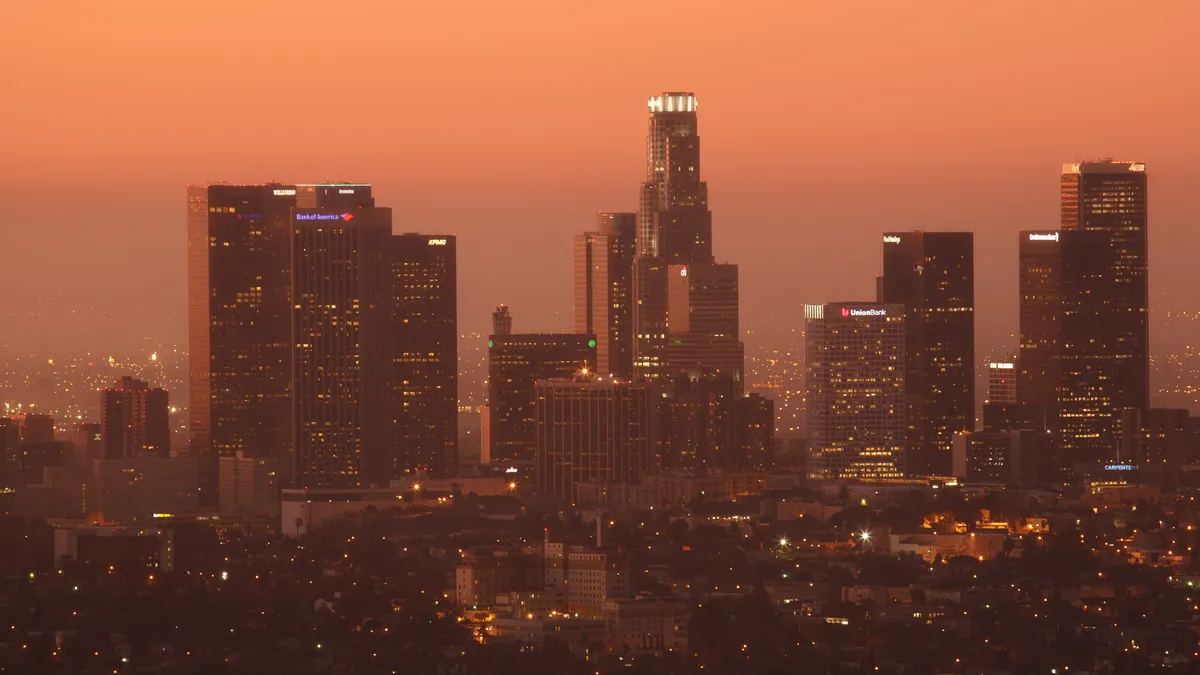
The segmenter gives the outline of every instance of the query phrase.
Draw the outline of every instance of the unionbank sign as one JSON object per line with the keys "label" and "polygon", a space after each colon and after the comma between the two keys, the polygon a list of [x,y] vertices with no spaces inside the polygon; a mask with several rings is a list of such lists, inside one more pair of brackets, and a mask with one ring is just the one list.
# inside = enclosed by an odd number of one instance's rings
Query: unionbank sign
{"label": "unionbank sign", "polygon": [[886,310],[881,308],[864,309],[858,308],[850,308],[842,307],[842,316],[848,318],[861,317],[886,316]]}

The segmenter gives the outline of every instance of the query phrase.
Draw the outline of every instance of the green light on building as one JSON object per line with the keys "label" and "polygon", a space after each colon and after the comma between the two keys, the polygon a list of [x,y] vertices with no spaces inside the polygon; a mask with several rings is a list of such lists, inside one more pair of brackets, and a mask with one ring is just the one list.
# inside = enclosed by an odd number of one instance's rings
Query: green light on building
{"label": "green light on building", "polygon": [[597,343],[595,339],[591,339],[588,343],[588,346],[592,348],[596,347]]}
{"label": "green light on building", "polygon": [[488,349],[493,347],[493,342],[490,338],[487,342]]}

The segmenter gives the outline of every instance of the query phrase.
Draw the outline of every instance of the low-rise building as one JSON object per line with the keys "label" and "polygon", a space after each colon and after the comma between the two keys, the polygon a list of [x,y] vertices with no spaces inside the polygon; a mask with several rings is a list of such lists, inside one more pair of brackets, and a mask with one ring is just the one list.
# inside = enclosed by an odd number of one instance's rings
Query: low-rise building
{"label": "low-rise building", "polygon": [[643,650],[685,652],[688,647],[688,635],[691,607],[687,601],[679,598],[627,598],[607,600],[603,603],[604,643],[606,650],[619,652]]}

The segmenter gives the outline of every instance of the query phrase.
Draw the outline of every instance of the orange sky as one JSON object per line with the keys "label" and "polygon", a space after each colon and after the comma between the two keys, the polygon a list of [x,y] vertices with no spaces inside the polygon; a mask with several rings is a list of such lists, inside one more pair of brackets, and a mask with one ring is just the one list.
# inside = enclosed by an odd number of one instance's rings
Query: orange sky
{"label": "orange sky", "polygon": [[492,304],[509,302],[519,330],[570,328],[570,235],[591,226],[596,210],[633,210],[644,166],[645,99],[664,90],[695,90],[701,102],[702,173],[709,184],[717,256],[742,265],[744,326],[781,329],[800,325],[801,303],[870,297],[884,229],[973,229],[976,234],[981,359],[989,348],[1015,346],[1015,339],[991,336],[995,322],[1015,323],[1016,230],[1057,225],[1057,177],[1062,162],[1100,156],[1145,160],[1151,177],[1151,282],[1157,308],[1198,306],[1192,269],[1200,235],[1190,199],[1200,178],[1200,95],[1199,2],[1182,1],[898,2],[562,2],[123,2],[5,2],[0,9],[0,272],[3,344],[36,339],[123,341],[184,336],[184,186],[188,182],[343,179],[374,182],[379,203],[394,207],[399,231],[455,232],[460,238],[460,326],[483,331]]}

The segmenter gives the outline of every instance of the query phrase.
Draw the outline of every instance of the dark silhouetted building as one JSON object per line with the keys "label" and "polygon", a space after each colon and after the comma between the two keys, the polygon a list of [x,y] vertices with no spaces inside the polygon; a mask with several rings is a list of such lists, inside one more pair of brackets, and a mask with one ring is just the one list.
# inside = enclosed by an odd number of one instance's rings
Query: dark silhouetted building
{"label": "dark silhouetted building", "polygon": [[1020,349],[1018,363],[1020,367],[1017,382],[1017,403],[1057,407],[1062,374],[1061,365],[1061,264],[1059,231],[1054,230],[1020,231],[1019,248],[1019,317]]}
{"label": "dark silhouetted building", "polygon": [[75,425],[72,434],[72,442],[74,446],[76,464],[87,465],[94,460],[104,458],[103,429],[102,423],[96,422],[83,422]]}
{"label": "dark silhouetted building", "polygon": [[390,262],[391,209],[373,208],[294,209],[292,255],[292,362],[295,435],[295,483],[302,488],[356,488],[387,482],[393,475],[392,377],[393,366],[390,333],[393,282]]}
{"label": "dark silhouetted building", "polygon": [[25,442],[38,443],[50,442],[54,440],[55,428],[55,419],[49,415],[33,414],[27,414],[24,419],[21,426],[21,440]]}
{"label": "dark silhouetted building", "polygon": [[1054,406],[1046,406],[1034,404],[1016,403],[1018,404],[984,404],[983,411],[982,430],[989,431],[1024,430],[1053,431],[1055,427]]}
{"label": "dark silhouetted building", "polygon": [[733,454],[733,461],[730,470],[754,471],[763,471],[771,469],[774,465],[774,401],[755,392],[737,397],[734,402],[734,431],[737,448]]}
{"label": "dark silhouetted building", "polygon": [[730,264],[699,263],[690,265],[668,265],[667,290],[668,295],[667,368],[673,374],[684,373],[693,378],[710,373],[730,374],[739,392],[744,384],[744,346],[739,339],[739,283],[738,266]]}
{"label": "dark silhouetted building", "polygon": [[395,390],[393,419],[396,425],[396,448],[394,475],[419,470],[435,475],[454,475],[457,470],[458,448],[458,390],[456,238],[452,235],[400,234],[392,237],[392,279],[393,285],[392,330]]}
{"label": "dark silhouetted building", "polygon": [[170,457],[170,417],[168,392],[161,388],[152,388],[139,379],[126,376],[109,388],[101,392],[102,455],[104,459],[119,459],[145,456]]}
{"label": "dark silhouetted building", "polygon": [[188,187],[189,424],[191,432],[191,454],[200,458],[200,492],[202,505],[217,506],[218,456],[276,457],[288,483],[294,463],[291,387],[292,305],[290,296],[291,268],[291,208],[374,206],[369,184],[332,183],[315,185],[201,185]]}
{"label": "dark silhouetted building", "polygon": [[597,230],[576,235],[574,241],[574,303],[575,333],[595,334],[597,342],[597,372],[631,379],[633,372],[633,272],[636,243],[637,213],[599,213]]}
{"label": "dark silhouetted building", "polygon": [[913,475],[948,475],[951,469],[951,446],[954,434],[974,428],[975,407],[973,234],[968,232],[914,232],[885,233],[883,240],[883,301],[905,307],[906,367],[905,383],[908,399],[909,454],[908,472]]}
{"label": "dark silhouetted building", "polygon": [[16,419],[8,418],[0,418],[0,468],[0,488],[9,488],[16,487],[21,472],[20,437],[20,425]]}
{"label": "dark silhouetted building", "polygon": [[904,473],[908,427],[906,423],[906,316],[902,304],[856,303],[805,305],[807,364],[807,406],[809,439],[807,469],[809,478],[820,480],[851,478],[864,480],[901,477]]}
{"label": "dark silhouetted building", "polygon": [[1053,435],[1044,431],[1022,430],[1001,431],[975,431],[956,434],[953,440],[952,475],[971,483],[986,483],[1001,484],[1017,487],[1028,487],[1048,481],[1044,473],[1049,472],[1052,481],[1058,470],[1054,466]]}
{"label": "dark silhouetted building", "polygon": [[540,380],[536,384],[536,432],[535,437],[536,459],[535,479],[537,492],[543,499],[562,504],[575,504],[576,484],[584,482],[637,482],[655,465],[656,403],[650,384],[616,380],[603,376],[580,375],[573,378]]}
{"label": "dark silhouetted building", "polygon": [[1174,409],[1152,408],[1146,409],[1128,408],[1122,411],[1120,457],[1119,463],[1131,464],[1138,467],[1142,480],[1160,488],[1173,491],[1178,487],[1177,475],[1184,466],[1195,463],[1200,448],[1195,421],[1186,409]]}
{"label": "dark silhouetted building", "polygon": [[[488,411],[489,458],[492,463],[521,461],[532,462],[535,458],[535,384],[538,380],[574,377],[586,368],[590,370],[596,362],[596,339],[589,334],[509,334],[494,333],[488,339]],[[511,317],[502,305],[493,318],[504,317],[505,321],[493,321],[497,328],[511,331]]]}
{"label": "dark silhouetted building", "polygon": [[1105,160],[1064,165],[1061,183],[1062,222],[1060,236],[1062,304],[1061,338],[1062,378],[1060,397],[1062,451],[1068,464],[1115,460],[1120,446],[1122,411],[1126,408],[1149,408],[1149,352],[1147,254],[1147,187],[1144,163]]}
{"label": "dark silhouetted building", "polygon": [[502,304],[493,312],[492,319],[493,327],[492,336],[506,336],[511,335],[513,318],[506,305]]}

